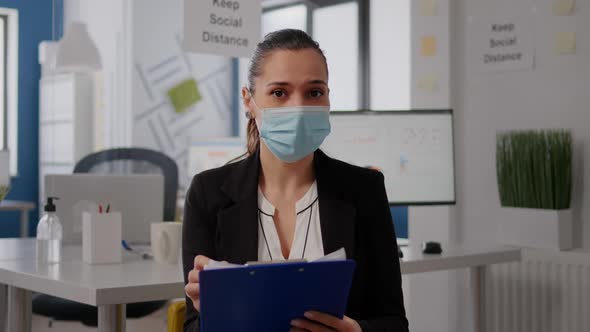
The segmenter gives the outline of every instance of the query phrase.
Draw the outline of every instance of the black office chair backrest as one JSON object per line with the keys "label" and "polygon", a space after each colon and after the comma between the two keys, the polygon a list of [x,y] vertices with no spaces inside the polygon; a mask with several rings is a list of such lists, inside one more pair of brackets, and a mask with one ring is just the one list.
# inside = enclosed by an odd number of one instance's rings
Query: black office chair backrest
{"label": "black office chair backrest", "polygon": [[170,221],[175,220],[177,192],[178,188],[178,168],[174,160],[161,152],[142,148],[118,148],[101,151],[91,154],[81,159],[75,166],[74,173],[118,174],[162,174],[164,178],[164,213],[163,220]]}

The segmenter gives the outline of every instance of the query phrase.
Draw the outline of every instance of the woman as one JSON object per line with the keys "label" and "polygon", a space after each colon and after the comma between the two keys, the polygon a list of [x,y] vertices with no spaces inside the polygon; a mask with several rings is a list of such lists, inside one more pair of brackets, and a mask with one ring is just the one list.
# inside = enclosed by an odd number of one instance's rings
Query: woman
{"label": "woman", "polygon": [[341,319],[314,311],[292,321],[291,331],[408,331],[403,302],[397,246],[382,173],[354,166],[330,158],[318,149],[330,131],[328,73],[326,58],[316,42],[300,30],[287,29],[269,33],[257,47],[250,65],[248,79],[249,87],[241,90],[248,119],[248,156],[243,160],[196,175],[187,193],[183,234],[183,256],[187,309],[185,331],[199,331],[199,273],[210,259],[242,264],[249,261],[305,258],[309,260],[323,256],[343,247],[348,257],[357,261],[345,317]]}

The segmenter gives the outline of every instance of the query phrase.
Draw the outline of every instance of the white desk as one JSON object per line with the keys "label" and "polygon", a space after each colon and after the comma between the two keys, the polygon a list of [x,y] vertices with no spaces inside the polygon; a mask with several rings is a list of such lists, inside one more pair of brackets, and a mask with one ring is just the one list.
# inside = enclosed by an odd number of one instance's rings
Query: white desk
{"label": "white desk", "polygon": [[[184,287],[180,264],[170,265],[157,263],[152,260],[142,260],[136,255],[125,253],[123,257],[123,264],[91,265],[83,263],[81,246],[64,246],[62,256],[62,263],[53,265],[38,264],[35,259],[35,239],[0,239],[0,284],[8,285],[8,331],[31,331],[31,291],[43,293],[99,307],[98,323],[99,331],[125,331],[125,303],[169,299],[184,297]],[[0,306],[0,315],[5,311]]]}
{"label": "white desk", "polygon": [[[99,307],[99,331],[125,331],[125,303],[177,298],[184,297],[184,286],[180,264],[174,265],[158,264],[151,260],[141,260],[135,255],[124,253],[124,264],[104,265],[89,265],[82,262],[81,258],[82,250],[80,246],[65,246],[63,252],[63,262],[56,265],[38,265],[35,260],[35,239],[0,239],[0,284],[8,285],[9,311],[9,331],[30,331],[31,304],[30,291],[35,291]],[[423,255],[418,247],[410,246],[403,249],[404,257],[401,262],[402,274],[419,273],[464,268],[471,268],[477,306],[474,312],[479,331],[483,330],[481,298],[485,295],[482,285],[486,265],[520,260],[521,250],[516,248],[501,248],[476,250],[463,248],[444,248],[443,255]],[[4,312],[0,306],[0,316]]]}
{"label": "white desk", "polygon": [[1,202],[0,203],[0,211],[20,211],[21,216],[20,221],[20,228],[21,226],[20,234],[21,238],[27,238],[28,236],[29,215],[29,211],[33,210],[36,206],[35,203],[22,201],[16,201],[6,200]]}
{"label": "white desk", "polygon": [[517,261],[521,260],[521,249],[513,247],[473,248],[469,248],[457,246],[453,247],[447,247],[443,246],[443,254],[423,254],[419,246],[411,245],[407,247],[401,247],[404,256],[401,261],[401,270],[402,274],[409,274],[436,271],[478,267],[501,263]]}
{"label": "white desk", "polygon": [[403,256],[400,266],[402,274],[408,274],[457,269],[468,268],[470,269],[471,288],[473,296],[473,303],[474,331],[485,332],[485,308],[484,304],[485,292],[485,270],[487,266],[494,264],[512,262],[521,260],[521,249],[512,247],[481,248],[477,249],[457,246],[453,247],[447,247],[443,246],[443,254],[423,254],[421,250],[420,246],[411,244],[407,247],[402,247]]}

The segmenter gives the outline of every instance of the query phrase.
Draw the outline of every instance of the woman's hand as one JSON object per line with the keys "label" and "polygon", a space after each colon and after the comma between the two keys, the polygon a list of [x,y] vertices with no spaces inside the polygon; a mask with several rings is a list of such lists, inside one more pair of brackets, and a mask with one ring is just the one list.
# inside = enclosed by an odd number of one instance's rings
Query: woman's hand
{"label": "woman's hand", "polygon": [[205,256],[200,255],[195,257],[194,264],[194,269],[189,272],[188,277],[188,282],[185,288],[185,292],[188,297],[192,300],[194,307],[197,311],[200,311],[200,295],[199,276],[199,272],[203,270],[205,266],[209,263],[210,259]]}
{"label": "woman's hand", "polygon": [[292,327],[289,332],[326,332],[330,331],[347,332],[362,332],[360,325],[354,320],[346,316],[342,319],[323,313],[312,311],[304,313],[305,319],[294,319],[291,323]]}

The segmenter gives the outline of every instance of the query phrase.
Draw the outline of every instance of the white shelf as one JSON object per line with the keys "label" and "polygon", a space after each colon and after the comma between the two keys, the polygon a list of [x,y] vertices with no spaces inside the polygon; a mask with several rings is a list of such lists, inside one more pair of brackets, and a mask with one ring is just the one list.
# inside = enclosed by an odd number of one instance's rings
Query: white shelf
{"label": "white shelf", "polygon": [[43,76],[40,81],[39,152],[39,171],[40,203],[44,198],[44,175],[49,174],[66,174],[72,172],[76,162],[93,151],[93,130],[94,102],[93,98],[94,84],[92,75],[83,73],[65,73],[61,74],[51,74]]}

